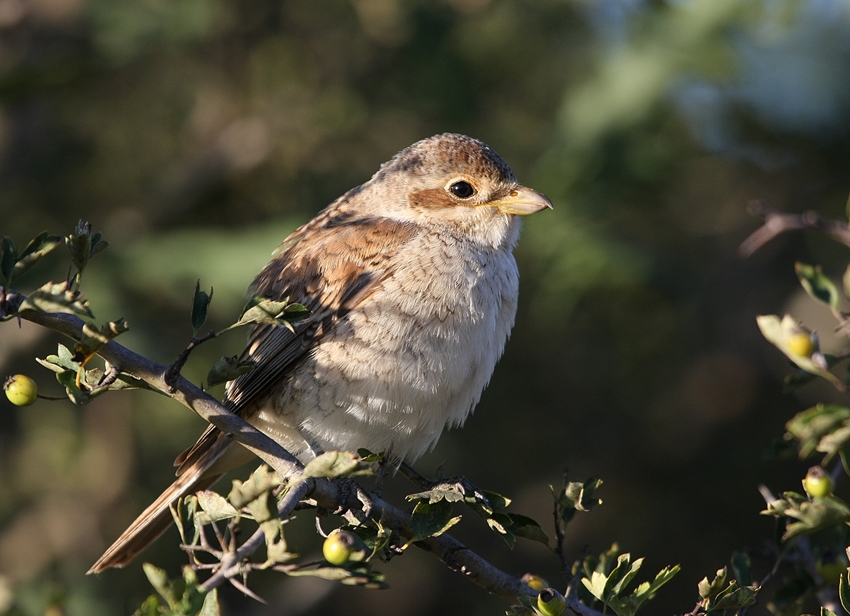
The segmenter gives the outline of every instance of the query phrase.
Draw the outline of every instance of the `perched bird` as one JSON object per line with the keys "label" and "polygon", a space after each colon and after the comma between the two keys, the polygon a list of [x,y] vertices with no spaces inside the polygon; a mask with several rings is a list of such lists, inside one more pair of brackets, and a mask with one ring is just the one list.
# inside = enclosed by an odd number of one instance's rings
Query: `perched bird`
{"label": "perched bird", "polygon": [[[255,369],[228,383],[224,404],[302,459],[310,459],[317,451],[366,449],[385,453],[394,460],[413,461],[436,443],[444,428],[461,425],[476,405],[502,353],[516,315],[519,273],[512,252],[520,235],[521,217],[552,206],[543,194],[520,185],[506,162],[485,143],[459,134],[442,134],[417,142],[390,159],[368,182],[346,193],[284,240],[278,255],[258,274],[250,289],[251,295],[302,302],[311,313],[293,327],[259,325],[251,332],[244,356],[257,364]],[[169,507],[177,498],[211,486],[222,474],[251,460],[252,454],[211,426],[190,449],[176,459],[178,479],[142,514],[90,569],[89,573],[126,565],[169,526],[172,520]]]}

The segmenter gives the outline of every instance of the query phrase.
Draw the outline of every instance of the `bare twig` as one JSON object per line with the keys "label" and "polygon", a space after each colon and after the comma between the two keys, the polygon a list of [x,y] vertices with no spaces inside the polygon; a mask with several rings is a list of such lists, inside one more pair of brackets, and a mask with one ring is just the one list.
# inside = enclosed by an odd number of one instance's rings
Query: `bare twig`
{"label": "bare twig", "polygon": [[177,376],[182,370],[192,351],[198,346],[204,342],[216,337],[216,332],[212,330],[202,337],[193,337],[187,346],[167,369],[164,378],[169,387],[169,393],[173,393],[174,382]]}
{"label": "bare twig", "polygon": [[743,257],[748,257],[765,244],[781,234],[786,232],[804,229],[816,230],[831,236],[838,241],[850,247],[850,228],[847,223],[822,218],[813,211],[806,211],[801,214],[786,214],[761,201],[750,202],[748,209],[754,215],[763,217],[765,221],[763,225],[749,236],[739,247],[739,252]]}

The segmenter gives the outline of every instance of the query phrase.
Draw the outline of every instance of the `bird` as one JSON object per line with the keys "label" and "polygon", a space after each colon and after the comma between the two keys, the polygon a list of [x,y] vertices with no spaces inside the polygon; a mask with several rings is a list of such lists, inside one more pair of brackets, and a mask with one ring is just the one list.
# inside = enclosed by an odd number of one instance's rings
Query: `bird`
{"label": "bird", "polygon": [[[460,134],[446,133],[418,141],[383,164],[370,180],[342,195],[286,239],[249,288],[249,296],[302,303],[310,313],[291,327],[257,324],[251,332],[242,358],[254,362],[256,368],[227,383],[223,404],[306,462],[321,451],[367,449],[399,462],[413,462],[436,444],[444,429],[462,425],[477,404],[506,345],[516,315],[519,275],[513,252],[521,231],[521,217],[553,207],[546,195],[520,184],[508,164],[484,142]],[[169,506],[179,498],[210,487],[221,475],[250,461],[254,455],[211,425],[195,444],[176,458],[177,480],[158,497],[91,567],[89,574],[126,565],[173,523]]]}

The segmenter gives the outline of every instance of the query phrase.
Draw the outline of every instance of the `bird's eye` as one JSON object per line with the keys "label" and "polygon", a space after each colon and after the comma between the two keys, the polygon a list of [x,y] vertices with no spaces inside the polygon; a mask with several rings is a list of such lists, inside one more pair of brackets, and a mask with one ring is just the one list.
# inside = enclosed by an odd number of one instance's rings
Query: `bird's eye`
{"label": "bird's eye", "polygon": [[475,194],[475,190],[468,182],[464,181],[459,181],[452,184],[449,189],[453,195],[459,198],[464,199],[471,197]]}

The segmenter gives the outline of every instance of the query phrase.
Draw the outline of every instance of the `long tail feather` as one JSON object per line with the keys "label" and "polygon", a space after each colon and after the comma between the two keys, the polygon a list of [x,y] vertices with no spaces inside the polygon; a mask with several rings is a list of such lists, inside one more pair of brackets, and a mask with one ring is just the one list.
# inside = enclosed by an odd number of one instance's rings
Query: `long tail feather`
{"label": "long tail feather", "polygon": [[223,438],[218,438],[203,455],[188,468],[183,469],[177,480],[156,499],[107,550],[90,569],[88,573],[99,573],[111,567],[122,567],[126,565],[162,534],[173,522],[169,506],[179,498],[207,488],[217,481],[224,473],[245,463],[253,457],[247,450]]}

